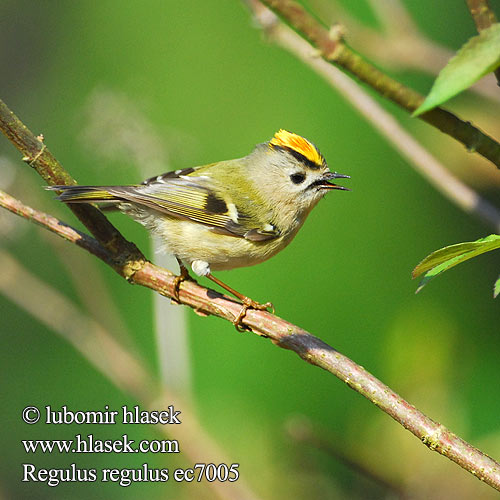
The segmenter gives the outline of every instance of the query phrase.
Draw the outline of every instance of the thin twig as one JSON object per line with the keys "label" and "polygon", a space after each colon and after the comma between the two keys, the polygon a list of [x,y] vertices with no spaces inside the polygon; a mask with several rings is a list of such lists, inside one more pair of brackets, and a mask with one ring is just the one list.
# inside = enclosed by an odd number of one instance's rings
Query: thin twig
{"label": "thin twig", "polygon": [[[260,0],[289,24],[296,31],[317,49],[318,55],[330,63],[338,66],[365,83],[384,97],[390,100],[409,112],[415,111],[425,99],[418,92],[406,87],[379,70],[363,59],[361,55],[352,51],[342,40],[342,30],[335,26],[330,32],[324,27],[298,3],[294,0]],[[468,122],[462,120],[448,110],[437,107],[417,117],[454,138],[466,146],[467,150],[479,153],[500,168],[500,144],[492,138]]]}
{"label": "thin twig", "polygon": [[[498,22],[494,12],[489,5],[488,0],[466,0],[468,8],[475,23],[476,27],[479,32],[490,27],[494,24]],[[500,86],[500,68],[498,68],[494,71],[497,81],[497,85]]]}
{"label": "thin twig", "polygon": [[279,22],[278,18],[258,1],[253,1],[249,4],[257,20],[271,39],[296,56],[320,75],[333,87],[343,94],[349,101],[404,157],[408,159],[415,169],[446,197],[466,212],[474,215],[498,232],[500,231],[500,211],[492,204],[456,177],[412,136],[401,127],[397,120],[340,70],[318,57],[311,57],[312,46],[285,25]]}
{"label": "thin twig", "polygon": [[[454,434],[445,427],[429,418],[360,366],[319,339],[306,331],[268,312],[249,309],[242,323],[254,333],[270,338],[273,343],[279,347],[293,351],[306,361],[331,373],[369,400],[415,435],[432,450],[439,452],[491,486],[500,491],[500,464]],[[213,315],[231,321],[240,313],[241,304],[205,288],[192,281],[187,281],[182,283],[179,293],[179,302],[189,306],[202,315]],[[151,289],[170,298],[174,297],[175,275],[147,261],[133,276],[133,282]],[[47,227],[58,235],[58,228],[68,227],[59,223],[58,225]],[[60,235],[69,241],[73,241],[65,232]],[[46,217],[38,217],[42,225]],[[18,211],[18,215],[24,216],[25,211]]]}

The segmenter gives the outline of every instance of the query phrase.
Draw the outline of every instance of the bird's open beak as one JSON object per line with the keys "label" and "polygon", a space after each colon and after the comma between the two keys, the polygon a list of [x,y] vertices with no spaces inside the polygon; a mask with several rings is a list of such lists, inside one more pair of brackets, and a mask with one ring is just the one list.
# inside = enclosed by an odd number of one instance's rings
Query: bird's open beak
{"label": "bird's open beak", "polygon": [[345,190],[350,191],[350,189],[346,187],[342,186],[329,182],[331,179],[344,178],[350,178],[350,176],[336,173],[334,172],[328,172],[323,176],[321,180],[317,182],[317,187],[318,185],[321,189],[330,190],[336,189],[339,190]]}

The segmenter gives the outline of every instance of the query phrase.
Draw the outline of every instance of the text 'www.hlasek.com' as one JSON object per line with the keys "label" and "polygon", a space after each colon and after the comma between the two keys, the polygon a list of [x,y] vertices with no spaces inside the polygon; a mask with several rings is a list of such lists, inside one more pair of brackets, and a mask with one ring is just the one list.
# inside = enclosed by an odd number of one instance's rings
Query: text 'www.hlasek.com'
{"label": "text 'www.hlasek.com'", "polygon": [[[123,487],[140,482],[154,482],[163,483],[172,480],[176,482],[197,482],[206,481],[233,482],[239,479],[239,463],[229,464],[197,463],[190,467],[173,469],[150,467],[147,462],[136,468],[79,468],[75,462],[64,468],[40,468],[28,460],[22,466],[22,481],[44,483],[53,488],[63,483],[72,482],[92,483],[99,482],[115,483]],[[102,411],[73,411],[64,406],[56,410],[46,405],[42,411],[36,406],[26,406],[22,412],[22,419],[27,424],[63,425],[82,424],[112,425],[117,423],[137,425],[181,425],[180,412],[171,405],[165,410],[146,411],[137,406],[131,407],[123,406],[118,410],[112,410],[106,405]],[[99,453],[112,454],[143,453],[160,454],[181,453],[179,441],[166,439],[158,440],[135,440],[124,434],[116,439],[102,439],[92,434],[77,433],[72,440],[23,440],[22,444],[27,455],[41,453],[76,454]]]}

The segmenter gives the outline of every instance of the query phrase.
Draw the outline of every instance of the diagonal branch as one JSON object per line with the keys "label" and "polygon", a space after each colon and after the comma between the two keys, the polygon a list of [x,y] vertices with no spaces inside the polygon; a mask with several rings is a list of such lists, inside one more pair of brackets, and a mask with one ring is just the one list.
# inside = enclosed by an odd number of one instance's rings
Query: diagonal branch
{"label": "diagonal branch", "polygon": [[[453,51],[428,38],[426,34],[422,33],[412,18],[402,0],[367,0],[382,29],[368,26],[349,13],[340,5],[339,0],[329,0],[327,4],[321,2],[322,14],[325,19],[336,18],[340,24],[348,26],[350,40],[354,46],[363,47],[364,54],[367,59],[381,64],[386,68],[391,68],[395,70],[414,69],[435,77],[453,56]],[[473,84],[469,90],[489,100],[500,101],[500,94],[491,79],[486,77]]]}
{"label": "diagonal branch", "polygon": [[[260,0],[317,49],[318,55],[328,62],[341,68],[365,83],[384,97],[390,100],[411,113],[417,109],[424,99],[418,92],[406,87],[379,70],[368,62],[360,55],[349,48],[342,40],[342,28],[336,25],[329,31],[310,14],[295,0]],[[462,120],[448,110],[437,107],[417,117],[460,142],[470,151],[476,152],[483,156],[500,168],[500,144],[492,138],[468,122]]]}
{"label": "diagonal branch", "polygon": [[[432,450],[444,455],[491,486],[500,491],[500,464],[421,412],[359,365],[310,333],[266,311],[249,310],[243,320],[244,325],[256,334],[270,338],[273,343],[279,347],[293,351],[306,361],[331,373],[369,400],[411,432]],[[183,282],[179,294],[179,302],[192,308],[201,315],[213,315],[231,321],[240,313],[241,305],[228,298],[206,289],[193,282]],[[0,205],[26,218],[33,220],[71,242],[78,243],[81,239],[81,233],[60,222],[54,223],[54,218],[25,206],[8,195],[1,195]],[[143,267],[134,274],[133,283],[147,287],[167,297],[173,298],[175,283],[175,275],[146,261]],[[98,242],[87,236],[87,244],[79,245],[89,251]]]}
{"label": "diagonal branch", "polygon": [[[269,338],[276,346],[293,351],[304,360],[333,374],[393,418],[411,432],[432,450],[444,455],[494,488],[500,491],[500,464],[421,412],[359,365],[310,333],[268,312],[250,309],[241,322],[250,330],[259,335]],[[241,309],[241,304],[205,288],[192,281],[184,281],[181,286],[178,294],[179,302],[192,308],[201,315],[212,315],[231,321],[238,317]],[[144,260],[131,276],[122,274],[130,282],[147,287],[167,297],[174,298],[176,278],[172,273]],[[80,233],[61,222],[54,223],[54,219],[46,214],[38,213],[9,196],[1,196],[0,205],[24,217],[34,220],[70,241],[80,241],[81,248],[86,248]],[[4,122],[0,122],[0,127],[9,138],[10,131]],[[124,266],[128,267],[131,256],[125,253],[123,257]],[[87,240],[87,246],[97,245],[89,236]]]}
{"label": "diagonal branch", "polygon": [[[43,136],[36,137],[0,99],[0,127],[2,131],[11,142],[23,155],[23,160],[35,169],[42,178],[50,185],[74,185],[76,182],[49,151],[43,141]],[[91,205],[73,204],[68,206],[78,218],[89,230],[113,258],[113,268],[120,274],[128,278],[133,275],[134,270],[144,262],[145,258],[133,243],[128,242],[97,208]]]}

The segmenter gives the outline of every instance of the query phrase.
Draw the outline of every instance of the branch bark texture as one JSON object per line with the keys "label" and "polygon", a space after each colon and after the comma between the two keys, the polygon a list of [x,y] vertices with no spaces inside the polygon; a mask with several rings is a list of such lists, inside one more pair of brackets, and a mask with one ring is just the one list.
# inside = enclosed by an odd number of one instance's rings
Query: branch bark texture
{"label": "branch bark texture", "polygon": [[[318,51],[318,55],[328,62],[341,68],[365,83],[381,95],[395,103],[410,113],[416,110],[424,100],[423,96],[393,79],[379,70],[348,47],[342,39],[342,30],[333,28],[329,31],[310,14],[295,0],[261,0],[263,4],[267,6],[304,38],[310,42]],[[438,107],[418,117],[463,144],[469,151],[478,153],[500,168],[500,144],[492,138],[468,122],[462,120],[448,110]]]}
{"label": "branch bark texture", "polygon": [[[491,486],[500,491],[500,464],[450,431],[445,427],[429,418],[356,363],[310,333],[268,312],[249,309],[241,322],[250,330],[259,335],[268,337],[276,346],[293,351],[304,360],[333,374],[393,418],[411,432],[432,450],[439,452]],[[130,282],[144,286],[170,298],[174,297],[175,275],[145,260],[130,262],[129,245],[115,228],[105,220],[118,235],[117,241],[123,242],[123,254],[113,255],[113,263],[123,258],[124,267],[135,271],[129,274],[119,273]],[[227,297],[202,287],[192,281],[186,281],[181,284],[178,296],[179,302],[192,308],[201,315],[212,315],[232,321],[239,315],[242,305]],[[11,197],[5,195],[0,197],[0,204],[17,214],[37,222],[69,241],[80,242],[80,246],[88,250],[102,246],[100,242],[89,237],[85,238],[77,231],[47,215],[29,208]],[[16,121],[0,119],[0,128],[19,150],[30,144],[37,145],[36,138],[16,117]],[[68,179],[72,179],[54,159],[57,174]],[[17,127],[23,128],[26,138],[19,145]],[[104,248],[103,254],[96,250],[92,252],[108,263]],[[91,219],[87,227],[94,227],[92,211],[87,216]],[[2,102],[0,114],[5,111],[14,116]],[[120,246],[113,246],[113,251],[120,252]],[[98,220],[105,216],[100,213]]]}
{"label": "branch bark texture", "polygon": [[470,12],[475,24],[478,31],[479,32],[490,27],[493,24],[497,22],[495,14],[492,10],[489,4],[488,0],[466,0]]}

